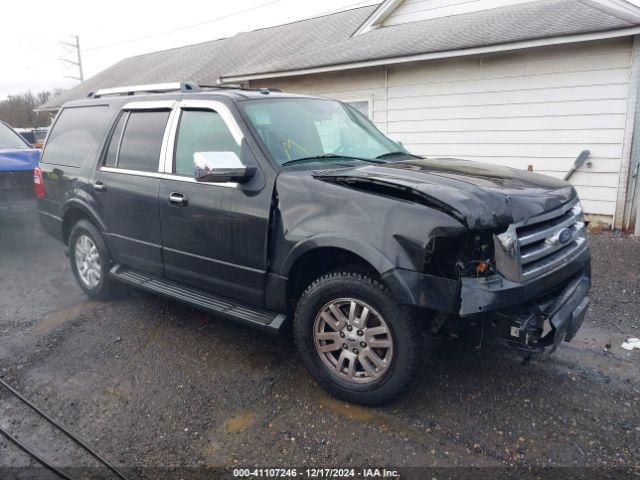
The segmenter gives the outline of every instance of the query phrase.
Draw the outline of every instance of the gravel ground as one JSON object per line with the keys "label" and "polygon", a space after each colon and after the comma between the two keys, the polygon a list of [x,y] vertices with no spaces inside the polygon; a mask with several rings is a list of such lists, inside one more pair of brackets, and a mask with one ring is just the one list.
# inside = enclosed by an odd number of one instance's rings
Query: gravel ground
{"label": "gravel ground", "polygon": [[636,337],[640,337],[640,237],[626,236],[615,236],[610,233],[602,233],[590,236],[589,242],[592,254],[593,292],[591,299],[589,320],[592,325],[612,331],[618,331]]}
{"label": "gravel ground", "polygon": [[[167,300],[129,290],[107,304],[88,300],[76,285],[60,245],[35,228],[34,218],[0,227],[0,270],[3,274],[0,295],[0,376],[118,465],[130,469],[132,478],[186,478],[190,472],[202,479],[211,475],[199,467],[270,466],[300,466],[443,467],[447,477],[460,472],[503,477],[505,470],[461,470],[448,467],[520,467],[519,473],[546,467],[563,467],[553,477],[595,471],[576,468],[634,469],[640,469],[640,351],[628,352],[619,347],[626,336],[639,333],[638,273],[640,265],[640,241],[603,234],[592,237],[594,284],[590,313],[573,343],[565,343],[552,357],[535,357],[525,366],[516,352],[488,347],[476,351],[474,342],[438,343],[414,389],[396,404],[378,408],[362,408],[329,398],[307,375],[287,338],[269,336]],[[91,466],[95,463],[5,392],[0,390],[0,425],[61,467]],[[0,436],[0,479],[22,471],[10,467],[29,467],[36,463]],[[426,473],[410,469],[405,477],[424,478]],[[619,477],[621,471],[603,470],[607,475]],[[175,472],[168,467],[193,467]]]}

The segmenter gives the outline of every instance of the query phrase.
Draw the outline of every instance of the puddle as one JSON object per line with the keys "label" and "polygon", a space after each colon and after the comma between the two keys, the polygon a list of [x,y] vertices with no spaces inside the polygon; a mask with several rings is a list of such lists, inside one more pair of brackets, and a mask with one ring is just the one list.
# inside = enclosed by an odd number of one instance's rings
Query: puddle
{"label": "puddle", "polygon": [[31,328],[31,332],[36,333],[44,333],[49,331],[54,328],[72,320],[82,314],[94,310],[103,303],[91,300],[87,300],[79,304],[59,310],[50,314]]}

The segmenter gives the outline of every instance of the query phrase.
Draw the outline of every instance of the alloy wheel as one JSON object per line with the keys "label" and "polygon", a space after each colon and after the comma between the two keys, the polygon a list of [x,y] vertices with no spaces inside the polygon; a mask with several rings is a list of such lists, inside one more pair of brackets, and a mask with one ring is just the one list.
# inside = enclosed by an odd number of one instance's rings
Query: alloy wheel
{"label": "alloy wheel", "polygon": [[100,254],[93,240],[87,235],[82,234],[77,238],[74,250],[75,262],[79,277],[86,286],[90,288],[95,288],[99,283],[102,277],[102,270],[100,262]]}
{"label": "alloy wheel", "polygon": [[392,332],[382,316],[372,307],[359,299],[351,298],[340,298],[324,305],[315,319],[313,332],[315,348],[323,363],[332,374],[344,380],[356,383],[370,383],[382,377],[388,370],[393,358],[393,343]]}

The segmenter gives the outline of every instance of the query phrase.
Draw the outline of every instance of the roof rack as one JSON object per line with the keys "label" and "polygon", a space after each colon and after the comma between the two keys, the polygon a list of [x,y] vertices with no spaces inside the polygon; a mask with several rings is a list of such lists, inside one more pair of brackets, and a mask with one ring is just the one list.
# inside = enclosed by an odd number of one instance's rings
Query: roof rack
{"label": "roof rack", "polygon": [[241,85],[235,84],[228,84],[206,85],[200,84],[197,86],[202,89],[206,89],[239,90],[248,91],[271,92],[277,92],[279,93],[283,91],[278,88],[270,88],[272,87],[264,88],[251,88],[245,87]]}
{"label": "roof rack", "polygon": [[87,96],[91,98],[98,98],[111,95],[133,95],[137,93],[162,93],[174,91],[188,92],[200,90],[200,87],[196,84],[189,82],[176,82],[172,83],[166,83],[150,84],[122,87],[100,89],[94,92],[90,92]]}
{"label": "roof rack", "polygon": [[93,98],[99,98],[105,96],[127,96],[144,93],[163,93],[176,91],[183,92],[195,92],[207,89],[258,91],[263,93],[276,92],[281,92],[281,90],[276,88],[266,88],[252,89],[236,85],[200,85],[190,82],[175,82],[173,83],[166,83],[150,84],[112,88],[100,89],[94,92],[90,92],[86,97]]}

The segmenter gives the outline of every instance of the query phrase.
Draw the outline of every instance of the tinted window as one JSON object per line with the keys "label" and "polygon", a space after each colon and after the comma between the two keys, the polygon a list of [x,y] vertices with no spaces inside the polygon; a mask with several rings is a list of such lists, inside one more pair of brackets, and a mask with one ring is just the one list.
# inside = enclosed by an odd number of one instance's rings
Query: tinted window
{"label": "tinted window", "polygon": [[127,169],[154,172],[158,171],[159,158],[163,136],[170,111],[132,111],[126,123],[116,167]]}
{"label": "tinted window", "polygon": [[20,136],[4,124],[0,122],[0,147],[13,148],[30,148]]}
{"label": "tinted window", "polygon": [[128,116],[128,112],[123,112],[119,117],[116,125],[112,134],[104,164],[107,166],[113,167],[116,166],[116,158],[118,147],[119,146],[123,128],[125,123]]}
{"label": "tinted window", "polygon": [[78,167],[88,158],[93,160],[100,149],[103,136],[108,126],[108,120],[110,115],[109,108],[105,106],[91,106],[89,107],[82,107],[66,108],[61,111],[49,136],[43,155],[42,162],[60,165]]}
{"label": "tinted window", "polygon": [[240,156],[240,146],[236,141],[219,113],[212,111],[184,110],[181,116],[176,144],[174,171],[177,175],[194,176],[193,157],[195,152],[233,152]]}

